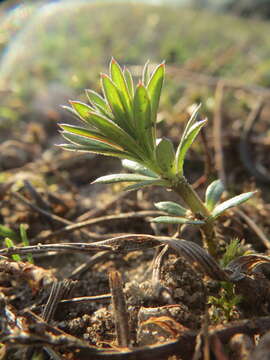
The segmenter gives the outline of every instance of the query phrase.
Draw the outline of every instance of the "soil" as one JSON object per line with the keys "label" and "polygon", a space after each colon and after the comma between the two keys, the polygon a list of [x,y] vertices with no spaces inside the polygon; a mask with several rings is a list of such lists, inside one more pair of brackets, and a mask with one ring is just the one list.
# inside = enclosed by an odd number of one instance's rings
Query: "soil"
{"label": "soil", "polygon": [[[218,298],[222,296],[222,284],[208,277],[190,262],[169,249],[164,256],[159,277],[159,292],[152,278],[153,262],[160,250],[154,247],[125,253],[104,251],[100,252],[49,251],[34,255],[34,265],[29,263],[26,255],[21,255],[21,261],[3,257],[0,261],[0,279],[1,339],[0,358],[4,359],[132,359],[190,359],[211,358],[201,357],[208,351],[212,353],[213,359],[243,359],[245,344],[251,342],[248,355],[254,350],[254,341],[270,329],[268,296],[269,292],[269,269],[265,266],[248,275],[250,286],[238,284],[235,291],[246,295],[243,301],[233,306],[229,315],[209,301],[210,296]],[[0,158],[0,223],[19,234],[20,223],[25,225],[30,245],[70,243],[87,243],[106,239],[123,234],[175,235],[177,229],[171,225],[154,225],[150,223],[151,215],[142,217],[140,211],[154,210],[154,203],[163,200],[176,200],[174,194],[163,189],[153,188],[137,192],[123,193],[120,185],[109,186],[90,184],[96,177],[121,170],[118,160],[91,155],[65,152],[52,144],[59,142],[56,126],[51,124],[29,123],[20,124],[20,129],[8,140],[2,140]],[[226,132],[225,156],[228,160],[226,171],[232,189],[236,193],[258,189],[255,199],[241,209],[258,226],[264,233],[269,234],[269,186],[256,181],[245,169],[238,155],[232,158],[231,151],[237,148],[240,136],[240,130],[233,133]],[[240,238],[244,251],[268,254],[269,249],[247,221],[238,212],[231,210],[226,213],[217,226],[218,239],[221,253],[232,238]],[[124,314],[129,327],[128,346],[122,343],[116,311],[120,311],[111,303],[109,277],[116,273],[120,275],[122,286],[118,292],[124,299]],[[195,147],[189,156],[186,170],[190,179],[195,182],[204,172],[204,152]],[[182,238],[201,244],[200,233],[189,227],[182,230]],[[92,219],[93,223],[78,230],[60,231],[67,226]],[[209,153],[213,154],[211,123],[206,132]],[[196,182],[198,192],[202,195],[207,185],[206,179],[202,177],[200,183]],[[263,155],[266,145],[256,138],[257,150]],[[255,330],[248,322],[263,317],[263,326],[259,321]],[[246,338],[238,343],[231,338],[238,334],[245,334]],[[167,135],[175,138],[175,124],[171,124]],[[17,235],[16,246],[24,246]],[[77,299],[72,302],[61,302],[62,299]],[[50,304],[50,295],[57,302]],[[208,329],[217,335],[210,337]],[[253,293],[254,289],[260,289],[258,293]]]}

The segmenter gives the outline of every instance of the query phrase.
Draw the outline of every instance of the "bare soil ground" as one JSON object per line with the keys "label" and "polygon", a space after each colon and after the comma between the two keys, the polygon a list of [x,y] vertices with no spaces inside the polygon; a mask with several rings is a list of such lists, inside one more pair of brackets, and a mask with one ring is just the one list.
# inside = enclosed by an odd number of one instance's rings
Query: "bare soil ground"
{"label": "bare soil ground", "polygon": [[[16,261],[10,256],[1,256],[0,263],[1,359],[193,359],[248,359],[263,359],[256,352],[262,351],[262,343],[255,347],[261,336],[270,330],[269,284],[269,270],[266,266],[248,275],[251,287],[244,286],[242,301],[226,316],[223,309],[208,303],[209,296],[221,297],[222,284],[206,276],[193,264],[171,250],[163,256],[157,285],[153,276],[153,260],[161,251],[160,247],[150,247],[127,252],[101,250],[96,252],[49,248],[46,252],[34,253],[34,264],[29,263],[25,254],[21,254],[21,261]],[[58,141],[56,123],[47,119],[43,124],[34,122],[21,124],[14,134],[3,137],[0,156],[1,181],[0,186],[0,222],[14,231],[18,238],[14,245],[22,247],[19,231],[20,224],[25,224],[30,245],[72,243],[91,243],[127,234],[141,234],[173,236],[177,229],[173,226],[162,225],[154,226],[149,220],[159,212],[153,207],[155,202],[165,200],[176,200],[174,194],[155,188],[124,194],[119,186],[92,185],[89,183],[99,176],[121,169],[118,161],[91,155],[66,152],[52,145]],[[267,254],[270,248],[267,238],[269,231],[269,183],[260,181],[244,165],[239,151],[242,129],[234,127],[228,118],[223,138],[223,156],[226,160],[225,173],[229,187],[235,194],[257,188],[258,192],[253,200],[239,211],[233,210],[227,213],[217,225],[218,239],[222,251],[232,238],[240,239],[245,250]],[[209,177],[216,177],[212,127],[211,121],[205,133],[205,146],[195,147],[190,155],[186,172],[202,196]],[[269,159],[265,155],[270,144],[259,135],[268,130],[266,113],[258,124],[259,130],[244,140],[252,151],[247,155],[250,162],[269,165]],[[201,244],[200,233],[192,228],[184,228],[180,237]],[[173,121],[165,130],[167,135],[177,140],[182,126]],[[267,336],[263,341],[269,346]]]}

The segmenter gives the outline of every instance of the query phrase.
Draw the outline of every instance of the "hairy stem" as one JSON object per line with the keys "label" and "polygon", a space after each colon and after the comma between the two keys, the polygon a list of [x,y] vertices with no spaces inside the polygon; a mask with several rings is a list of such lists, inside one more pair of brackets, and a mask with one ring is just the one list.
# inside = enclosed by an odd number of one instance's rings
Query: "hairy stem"
{"label": "hairy stem", "polygon": [[193,213],[194,215],[202,217],[206,222],[201,228],[202,230],[203,240],[204,244],[212,256],[216,256],[217,251],[215,241],[215,232],[213,222],[209,221],[210,213],[198,195],[187,181],[185,177],[181,176],[176,178],[172,183],[172,188],[176,193],[180,195],[183,200]]}

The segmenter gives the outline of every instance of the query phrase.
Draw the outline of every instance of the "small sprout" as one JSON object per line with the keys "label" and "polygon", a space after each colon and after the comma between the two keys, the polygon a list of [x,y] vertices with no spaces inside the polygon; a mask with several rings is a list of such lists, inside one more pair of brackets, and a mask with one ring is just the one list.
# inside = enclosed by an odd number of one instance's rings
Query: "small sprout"
{"label": "small sprout", "polygon": [[[26,229],[24,225],[22,224],[20,224],[20,233],[21,239],[23,243],[24,246],[29,246],[29,241],[27,235]],[[27,254],[27,261],[33,264],[34,264],[34,262],[32,254]]]}
{"label": "small sprout", "polygon": [[217,252],[215,238],[214,220],[231,207],[239,205],[250,198],[254,193],[242,194],[218,205],[223,189],[222,184],[218,179],[207,188],[205,204],[193,189],[184,176],[184,164],[187,152],[207,120],[199,118],[199,110],[200,106],[196,106],[185,128],[176,151],[171,141],[165,138],[157,139],[156,133],[157,115],[165,74],[165,64],[161,63],[149,75],[149,62],[145,64],[142,74],[142,79],[135,85],[129,69],[123,69],[113,58],[110,63],[109,75],[101,74],[100,78],[102,91],[102,96],[91,90],[86,91],[90,106],[79,101],[70,101],[71,107],[64,107],[82,122],[84,126],[76,126],[64,124],[60,124],[62,135],[69,143],[59,145],[66,149],[72,151],[90,152],[103,155],[116,157],[122,160],[123,167],[129,169],[133,174],[113,174],[100,177],[93,183],[101,183],[132,182],[124,189],[128,191],[136,190],[149,186],[160,186],[173,190],[181,197],[190,212],[191,216],[187,216],[186,212],[175,213],[165,210],[169,216],[158,217],[152,221],[159,222],[201,225],[204,244],[214,256]]}
{"label": "small sprout", "polygon": [[[13,240],[7,237],[4,240],[7,248],[10,248],[15,247]],[[21,261],[21,259],[20,255],[16,254],[13,254],[12,257],[13,260],[16,261]]]}
{"label": "small sprout", "polygon": [[226,268],[229,263],[240,256],[241,256],[244,254],[244,250],[238,238],[231,240],[231,241],[226,247],[225,253],[223,255],[220,261],[221,266],[224,268]]}

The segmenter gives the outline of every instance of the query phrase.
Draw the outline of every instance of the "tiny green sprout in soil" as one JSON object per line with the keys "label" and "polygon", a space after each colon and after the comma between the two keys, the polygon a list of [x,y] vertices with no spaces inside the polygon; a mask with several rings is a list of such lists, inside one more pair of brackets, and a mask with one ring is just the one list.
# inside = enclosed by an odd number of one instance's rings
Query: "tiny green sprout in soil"
{"label": "tiny green sprout in soil", "polygon": [[97,179],[93,182],[106,184],[126,182],[130,184],[124,190],[137,190],[147,186],[160,186],[175,191],[182,199],[187,207],[187,209],[174,202],[161,202],[155,205],[167,214],[156,218],[152,221],[162,223],[190,224],[200,227],[205,248],[215,257],[217,253],[217,245],[215,229],[215,222],[225,211],[246,201],[253,196],[254,192],[247,192],[220,203],[221,196],[224,190],[221,180],[214,180],[207,188],[204,201],[199,197],[187,180],[184,173],[184,165],[187,152],[203,127],[207,124],[207,119],[202,119],[199,114],[200,106],[195,106],[180,138],[179,143],[176,149],[170,139],[164,138],[158,138],[156,129],[158,109],[165,75],[165,63],[160,63],[151,73],[149,63],[146,63],[143,69],[141,80],[135,86],[131,72],[127,68],[122,69],[115,59],[111,59],[109,70],[109,75],[101,74],[100,78],[102,93],[101,95],[92,90],[86,90],[89,105],[79,101],[70,101],[70,106],[63,106],[69,111],[81,122],[82,126],[60,124],[63,138],[68,142],[60,145],[65,150],[87,152],[115,157],[122,160],[123,167],[131,172],[105,175]]}

